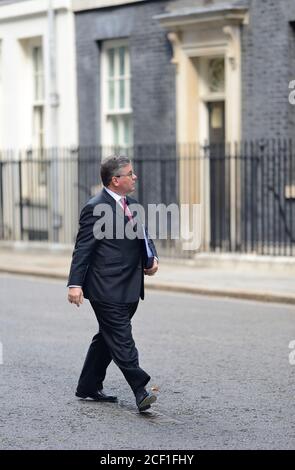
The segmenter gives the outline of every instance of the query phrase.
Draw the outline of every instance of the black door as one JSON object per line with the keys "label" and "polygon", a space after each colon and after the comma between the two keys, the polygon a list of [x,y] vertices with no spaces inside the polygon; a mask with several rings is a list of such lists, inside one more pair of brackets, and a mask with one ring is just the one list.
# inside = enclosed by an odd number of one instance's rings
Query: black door
{"label": "black door", "polygon": [[228,212],[229,206],[227,202],[229,194],[229,185],[227,179],[227,173],[228,169],[226,164],[225,153],[225,112],[224,101],[208,102],[209,126],[209,147],[210,169],[210,208],[211,236],[210,245],[212,249],[219,249],[226,248],[229,237],[229,216]]}

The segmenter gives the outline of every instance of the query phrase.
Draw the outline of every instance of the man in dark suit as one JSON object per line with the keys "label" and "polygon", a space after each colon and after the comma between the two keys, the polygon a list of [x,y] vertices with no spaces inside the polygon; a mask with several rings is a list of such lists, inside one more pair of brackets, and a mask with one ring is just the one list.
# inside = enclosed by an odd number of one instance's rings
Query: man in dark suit
{"label": "man in dark suit", "polygon": [[[151,377],[139,366],[138,353],[132,335],[131,320],[137,308],[140,297],[144,299],[144,275],[154,275],[158,268],[157,252],[151,239],[138,236],[137,226],[128,205],[137,202],[126,196],[134,191],[137,177],[134,173],[130,159],[122,156],[112,156],[103,161],[101,167],[102,191],[88,201],[81,212],[77,237],[73,254],[68,283],[68,300],[79,307],[84,297],[89,299],[99,323],[99,332],[95,335],[89,348],[76,390],[76,396],[80,398],[90,398],[97,401],[116,402],[118,397],[106,395],[103,391],[103,384],[108,366],[112,359],[120,369],[134,393],[139,411],[147,410],[156,399],[155,395],[147,391],[145,387]],[[118,223],[123,220],[123,229],[127,226],[137,233],[135,237],[128,237],[128,231],[123,230],[123,236],[118,236]],[[149,267],[144,266],[148,250],[151,263]]]}

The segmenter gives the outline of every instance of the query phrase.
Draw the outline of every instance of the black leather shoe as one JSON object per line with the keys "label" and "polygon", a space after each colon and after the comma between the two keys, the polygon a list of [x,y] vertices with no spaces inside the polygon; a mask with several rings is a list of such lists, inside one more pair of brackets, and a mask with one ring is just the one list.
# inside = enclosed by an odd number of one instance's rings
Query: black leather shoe
{"label": "black leather shoe", "polygon": [[111,396],[104,394],[105,393],[101,390],[98,390],[98,391],[90,393],[86,393],[82,392],[83,393],[76,391],[75,395],[79,398],[84,399],[85,399],[89,398],[95,401],[102,402],[109,402],[114,403],[118,401],[116,396]]}
{"label": "black leather shoe", "polygon": [[157,399],[156,395],[149,393],[144,389],[141,391],[136,393],[136,403],[138,408],[140,412],[145,411],[150,408],[152,403],[154,403]]}

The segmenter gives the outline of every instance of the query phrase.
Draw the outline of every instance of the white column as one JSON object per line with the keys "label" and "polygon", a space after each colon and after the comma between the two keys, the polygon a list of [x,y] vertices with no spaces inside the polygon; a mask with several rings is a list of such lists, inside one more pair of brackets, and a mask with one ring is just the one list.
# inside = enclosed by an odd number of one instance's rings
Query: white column
{"label": "white column", "polygon": [[230,176],[230,188],[231,196],[230,201],[231,209],[230,222],[231,240],[234,246],[236,241],[240,239],[239,228],[237,221],[237,217],[240,213],[240,199],[239,194],[240,182],[240,169],[237,162],[234,158],[234,144],[241,142],[241,55],[240,32],[240,26],[227,26],[222,29],[228,38],[228,45],[225,60],[226,66],[225,70],[226,78],[226,108],[225,112],[226,118],[226,141],[231,145]]}
{"label": "white column", "polygon": [[228,112],[226,112],[226,142],[239,142],[241,138],[241,57],[240,34],[240,26],[227,26],[222,29],[227,36],[228,40],[227,50],[225,58],[226,95],[226,107],[228,108]]}

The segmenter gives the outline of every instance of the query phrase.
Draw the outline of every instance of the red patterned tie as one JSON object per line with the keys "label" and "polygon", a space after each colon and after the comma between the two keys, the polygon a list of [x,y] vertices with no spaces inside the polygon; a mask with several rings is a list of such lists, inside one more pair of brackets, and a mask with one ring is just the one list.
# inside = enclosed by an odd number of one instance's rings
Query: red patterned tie
{"label": "red patterned tie", "polygon": [[133,218],[130,210],[127,204],[126,197],[122,197],[121,199],[124,212],[124,214],[128,217],[129,221],[131,221],[133,224]]}

